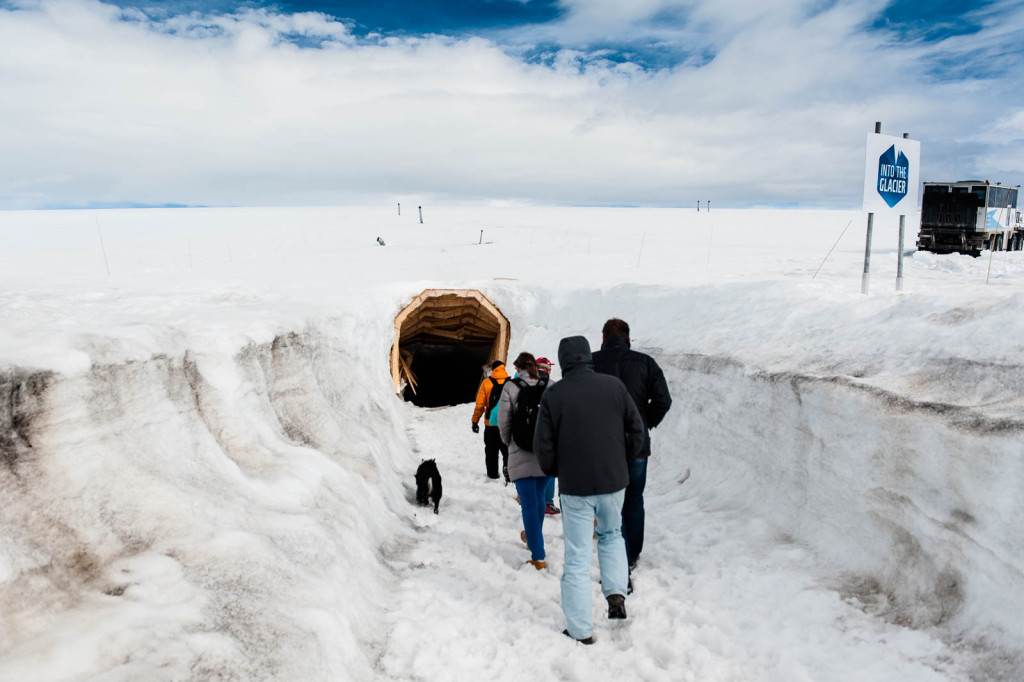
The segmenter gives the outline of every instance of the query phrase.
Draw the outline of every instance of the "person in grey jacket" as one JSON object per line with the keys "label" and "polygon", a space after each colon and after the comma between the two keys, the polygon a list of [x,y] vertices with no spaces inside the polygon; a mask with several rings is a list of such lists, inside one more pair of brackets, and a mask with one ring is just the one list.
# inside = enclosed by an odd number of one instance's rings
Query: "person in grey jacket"
{"label": "person in grey jacket", "polygon": [[[536,386],[541,382],[536,361],[531,353],[522,352],[513,363],[517,373],[516,377],[506,382],[498,403],[498,427],[501,440],[508,448],[508,477],[515,484],[520,503],[525,537],[532,556],[528,562],[538,570],[546,568],[544,543],[542,530],[545,513],[545,490],[550,479],[541,469],[534,453],[516,443],[513,437],[513,416],[520,393],[526,387]],[[546,377],[542,384],[548,385]]]}
{"label": "person in grey jacket", "polygon": [[558,360],[562,367],[562,380],[548,388],[542,398],[534,441],[534,450],[543,473],[558,477],[565,545],[563,574],[561,580],[562,607],[567,623],[566,635],[586,644],[593,643],[593,615],[589,569],[592,557],[595,518],[602,591],[608,603],[608,618],[626,618],[625,601],[628,578],[626,551],[621,531],[621,512],[625,489],[629,481],[628,460],[639,455],[644,443],[644,424],[635,403],[622,381],[615,377],[596,373],[592,367],[590,345],[584,336],[562,338],[558,351]]}

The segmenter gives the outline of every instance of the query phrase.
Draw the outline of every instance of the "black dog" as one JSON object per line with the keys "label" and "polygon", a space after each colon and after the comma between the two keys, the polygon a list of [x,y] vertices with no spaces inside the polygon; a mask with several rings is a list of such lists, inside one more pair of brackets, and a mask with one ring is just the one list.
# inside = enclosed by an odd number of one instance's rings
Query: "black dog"
{"label": "black dog", "polygon": [[434,459],[421,461],[415,476],[417,487],[416,499],[419,504],[428,505],[429,501],[433,501],[435,514],[439,513],[438,508],[442,495],[442,479]]}

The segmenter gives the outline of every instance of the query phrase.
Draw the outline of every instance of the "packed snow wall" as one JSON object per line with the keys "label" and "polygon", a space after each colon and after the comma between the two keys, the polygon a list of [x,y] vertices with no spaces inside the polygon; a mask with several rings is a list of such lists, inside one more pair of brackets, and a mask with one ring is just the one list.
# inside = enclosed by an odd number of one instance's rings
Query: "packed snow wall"
{"label": "packed snow wall", "polygon": [[[410,293],[406,289],[365,305],[362,315],[344,322],[325,320],[223,353],[203,348],[93,367],[73,376],[8,367],[0,373],[0,639],[7,656],[0,664],[0,679],[63,679],[55,653],[92,658],[91,669],[112,679],[136,679],[158,669],[175,678],[268,679],[368,678],[386,625],[364,615],[383,611],[372,599],[387,592],[387,559],[404,530],[396,512],[409,509],[401,480],[416,456],[402,425],[408,416],[381,359],[393,341],[390,323]],[[799,543],[817,553],[839,592],[894,621],[1017,647],[1022,616],[1024,545],[1017,520],[1021,518],[1021,427],[1008,400],[1024,383],[1019,368],[993,365],[945,366],[933,357],[912,358],[917,367],[933,365],[952,383],[970,387],[977,410],[920,397],[931,379],[904,370],[886,376],[884,389],[850,369],[861,360],[830,337],[814,338],[796,315],[793,292],[774,298],[771,289],[699,292],[637,287],[561,292],[494,282],[482,290],[507,315],[513,334],[508,348],[553,355],[560,336],[583,333],[594,339],[604,318],[627,311],[644,349],[657,357],[668,377],[675,404],[655,436],[655,458],[649,482],[651,516],[677,513],[662,494],[691,469],[690,480],[674,492],[707,505],[744,508],[778,527],[780,541]],[[815,371],[796,369],[806,354],[782,356],[796,338],[817,353]],[[752,309],[787,335],[772,338],[749,319]],[[816,330],[829,327],[805,304]],[[814,342],[836,353],[815,351]]]}
{"label": "packed snow wall", "polygon": [[[661,469],[657,479],[669,487],[685,467],[693,470],[687,486],[705,504],[744,508],[776,525],[783,540],[800,542],[814,550],[844,596],[893,621],[915,627],[941,626],[951,636],[1004,648],[1013,658],[1024,633],[1024,533],[1009,519],[1024,519],[1023,420],[958,406],[918,400],[847,377],[758,370],[728,357],[694,354],[661,354],[658,358],[668,376],[675,403],[665,423],[656,432],[655,447]],[[987,374],[999,374],[1007,386],[1024,385],[1024,368],[990,366]],[[968,368],[976,383],[985,371],[976,365]]]}
{"label": "packed snow wall", "polygon": [[368,365],[319,329],[311,328],[241,348],[232,358],[197,352],[94,367],[76,376],[7,367],[0,374],[0,624],[0,679],[60,680],[84,670],[107,679],[365,679],[372,674],[374,644],[385,628],[366,614],[384,613],[374,596],[386,593],[391,574],[381,568],[398,525],[393,509],[408,502],[391,464],[411,455],[394,449],[405,441],[385,374],[378,377],[379,397],[350,389],[376,379],[359,375]]}

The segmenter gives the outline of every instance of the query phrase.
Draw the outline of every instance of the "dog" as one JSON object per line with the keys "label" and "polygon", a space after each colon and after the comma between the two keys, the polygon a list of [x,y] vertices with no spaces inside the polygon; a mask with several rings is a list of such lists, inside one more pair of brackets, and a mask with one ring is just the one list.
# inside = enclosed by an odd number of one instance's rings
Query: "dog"
{"label": "dog", "polygon": [[434,505],[434,513],[437,514],[442,494],[442,479],[434,459],[421,461],[416,473],[415,478],[417,487],[416,498],[419,504],[427,506],[431,500]]}

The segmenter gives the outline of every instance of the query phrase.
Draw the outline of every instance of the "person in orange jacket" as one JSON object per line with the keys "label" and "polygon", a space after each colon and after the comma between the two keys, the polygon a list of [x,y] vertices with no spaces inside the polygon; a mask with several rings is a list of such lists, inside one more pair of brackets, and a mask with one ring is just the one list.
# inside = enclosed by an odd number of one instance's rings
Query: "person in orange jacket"
{"label": "person in orange jacket", "polygon": [[492,363],[490,375],[481,384],[477,392],[475,408],[472,419],[472,431],[478,434],[480,417],[485,415],[484,441],[487,476],[492,479],[499,479],[498,464],[498,452],[502,454],[502,465],[507,485],[508,482],[507,467],[508,451],[500,436],[497,417],[498,401],[508,376],[504,363],[498,359]]}

